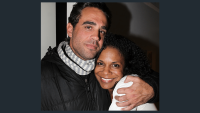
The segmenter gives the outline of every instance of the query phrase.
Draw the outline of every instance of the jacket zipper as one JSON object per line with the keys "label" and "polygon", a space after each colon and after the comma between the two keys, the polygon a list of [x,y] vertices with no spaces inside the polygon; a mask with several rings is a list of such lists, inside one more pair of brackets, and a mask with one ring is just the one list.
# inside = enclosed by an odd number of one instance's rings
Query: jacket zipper
{"label": "jacket zipper", "polygon": [[88,81],[88,77],[87,79],[88,75],[87,77],[86,75],[85,80],[87,92],[85,93],[87,93],[88,103],[89,104],[87,108],[87,110],[90,110],[92,104],[92,100],[93,102],[91,95],[92,97],[91,93]]}

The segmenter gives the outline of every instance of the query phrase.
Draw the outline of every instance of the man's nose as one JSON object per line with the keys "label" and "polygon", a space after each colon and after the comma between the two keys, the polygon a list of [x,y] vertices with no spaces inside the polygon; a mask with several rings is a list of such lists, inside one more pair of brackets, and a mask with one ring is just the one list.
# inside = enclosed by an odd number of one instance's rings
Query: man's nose
{"label": "man's nose", "polygon": [[96,41],[100,41],[101,40],[100,36],[99,31],[95,31],[95,33],[94,31],[91,37],[92,39]]}

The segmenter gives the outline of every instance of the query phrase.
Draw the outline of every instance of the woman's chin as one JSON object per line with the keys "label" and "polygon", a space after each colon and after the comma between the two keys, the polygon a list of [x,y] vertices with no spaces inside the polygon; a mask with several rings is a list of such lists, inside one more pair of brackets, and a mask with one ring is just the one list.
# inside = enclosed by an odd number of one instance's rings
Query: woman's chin
{"label": "woman's chin", "polygon": [[109,86],[100,86],[104,89],[111,89],[113,87]]}

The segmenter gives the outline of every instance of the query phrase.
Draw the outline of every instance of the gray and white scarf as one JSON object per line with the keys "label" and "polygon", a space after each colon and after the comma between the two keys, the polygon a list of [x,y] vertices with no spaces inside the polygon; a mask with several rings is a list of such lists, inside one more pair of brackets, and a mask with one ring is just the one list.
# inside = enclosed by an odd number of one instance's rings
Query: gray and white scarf
{"label": "gray and white scarf", "polygon": [[[86,75],[90,73],[94,68],[95,64],[95,59],[89,60],[87,60],[85,61],[75,55],[73,51],[71,49],[68,43],[69,42],[64,41],[60,43],[57,49],[58,53],[60,57],[66,65],[67,65],[78,74],[81,75]],[[62,48],[65,47],[64,49],[66,53],[71,59],[71,60],[65,55]],[[72,60],[74,61],[71,61]]]}

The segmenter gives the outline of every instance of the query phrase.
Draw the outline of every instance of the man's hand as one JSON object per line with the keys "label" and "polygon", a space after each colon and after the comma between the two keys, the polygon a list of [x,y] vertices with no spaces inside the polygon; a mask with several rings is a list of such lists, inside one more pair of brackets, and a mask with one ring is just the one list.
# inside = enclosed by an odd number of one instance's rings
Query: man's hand
{"label": "man's hand", "polygon": [[128,111],[142,104],[144,104],[154,96],[154,91],[152,87],[144,81],[138,77],[131,76],[127,76],[126,80],[124,82],[126,83],[131,81],[133,82],[132,86],[124,88],[119,88],[117,91],[118,94],[126,94],[122,96],[115,96],[115,99],[119,101],[126,101],[124,102],[119,102],[121,103],[117,102],[116,105],[119,107],[126,107],[121,109],[124,110],[128,110]]}

